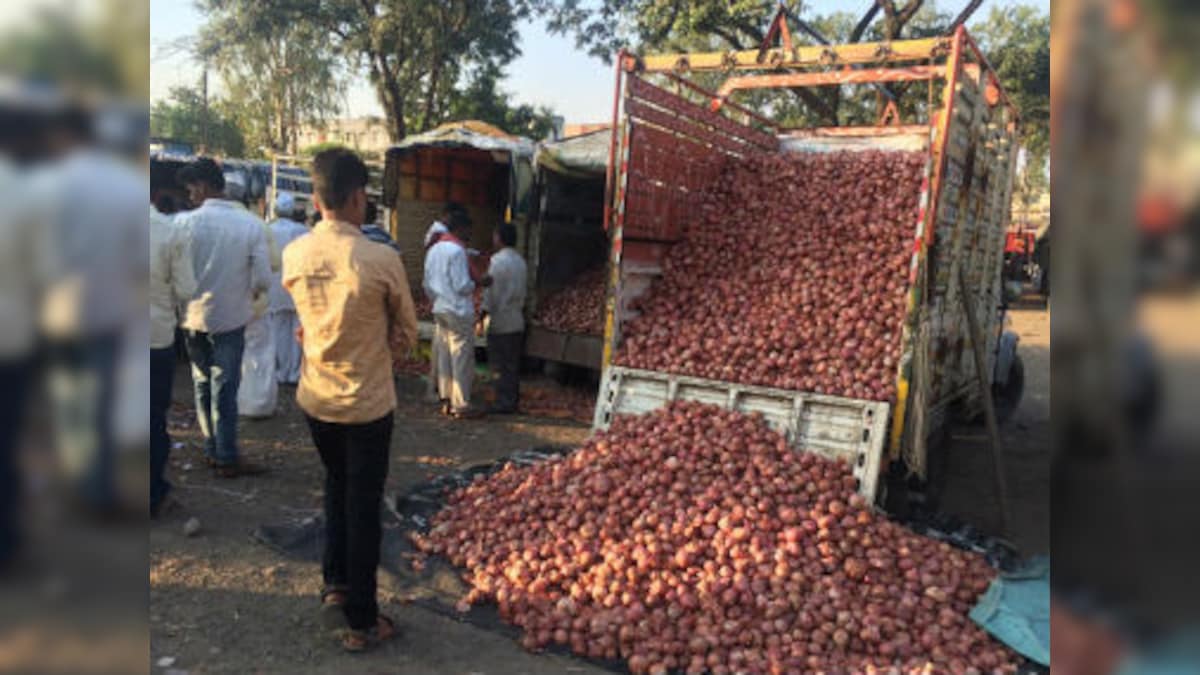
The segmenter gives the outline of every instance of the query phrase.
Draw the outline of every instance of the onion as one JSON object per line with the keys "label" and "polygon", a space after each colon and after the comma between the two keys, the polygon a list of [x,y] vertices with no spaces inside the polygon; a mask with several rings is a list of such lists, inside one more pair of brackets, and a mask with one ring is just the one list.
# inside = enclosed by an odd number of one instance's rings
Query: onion
{"label": "onion", "polygon": [[938,672],[1010,670],[1015,658],[965,616],[994,574],[980,556],[925,539],[883,518],[872,517],[869,505],[856,497],[851,466],[796,451],[762,419],[701,404],[677,402],[639,417],[619,417],[567,458],[521,467],[510,466],[450,493],[427,533],[413,536],[414,545],[451,559],[472,586],[463,605],[494,599],[504,620],[523,628],[522,646],[534,652],[554,642],[590,658],[624,658],[631,672],[859,672],[920,669],[927,662]]}

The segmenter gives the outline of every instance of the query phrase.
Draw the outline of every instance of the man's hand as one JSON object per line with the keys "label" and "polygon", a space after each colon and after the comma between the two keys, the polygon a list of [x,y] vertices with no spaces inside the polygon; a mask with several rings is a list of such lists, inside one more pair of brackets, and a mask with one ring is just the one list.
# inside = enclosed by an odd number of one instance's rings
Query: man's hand
{"label": "man's hand", "polygon": [[297,326],[294,334],[296,339],[298,343],[303,343],[303,328],[302,324]]}

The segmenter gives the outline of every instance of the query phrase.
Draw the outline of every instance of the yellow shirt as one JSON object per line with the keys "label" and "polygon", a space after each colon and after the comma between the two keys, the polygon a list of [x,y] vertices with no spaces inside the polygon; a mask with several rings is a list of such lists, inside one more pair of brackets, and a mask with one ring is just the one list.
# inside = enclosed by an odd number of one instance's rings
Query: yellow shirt
{"label": "yellow shirt", "polygon": [[303,333],[303,360],[296,401],[305,412],[319,420],[338,423],[363,423],[377,420],[395,409],[396,401],[392,364],[414,348],[418,338],[416,313],[402,261],[393,249],[367,239],[355,225],[334,221],[321,221],[306,235],[291,242],[283,252],[282,284],[293,298]]}

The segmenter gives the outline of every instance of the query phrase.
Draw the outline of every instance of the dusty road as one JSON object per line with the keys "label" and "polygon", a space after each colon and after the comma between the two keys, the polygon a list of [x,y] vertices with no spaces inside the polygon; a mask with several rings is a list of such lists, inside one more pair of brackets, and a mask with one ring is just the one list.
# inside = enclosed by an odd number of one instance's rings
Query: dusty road
{"label": "dusty road", "polygon": [[[191,409],[190,380],[182,367],[176,383],[171,435],[185,447],[173,451],[169,473],[189,511],[203,522],[203,533],[191,539],[182,535],[180,519],[153,525],[149,534],[151,663],[170,662],[177,675],[209,673],[515,674],[601,672],[583,663],[554,655],[530,655],[508,639],[394,600],[395,586],[384,572],[380,578],[385,610],[398,619],[404,637],[373,654],[345,656],[317,626],[316,611],[320,582],[317,564],[287,561],[250,539],[255,526],[317,513],[322,472],[288,388],[279,392],[284,405],[279,416],[264,422],[243,421],[241,429],[245,454],[272,467],[271,475],[216,482],[204,468]],[[398,411],[388,491],[401,491],[429,476],[542,444],[574,444],[585,438],[589,430],[581,424],[523,417],[458,423],[447,423],[420,401],[420,387],[406,387]],[[1018,543],[1024,551],[1047,550],[1049,541],[1046,468],[1049,449],[1049,321],[1047,312],[1029,310],[1014,315],[1028,378],[1026,396],[1016,419],[1004,429]],[[995,510],[988,500],[991,477],[986,445],[970,440],[956,443],[947,468],[950,478],[945,507],[986,528]],[[153,672],[166,673],[169,668],[154,666]],[[981,427],[964,433],[982,435]]]}
{"label": "dusty road", "polygon": [[[1022,309],[1011,311],[1012,329],[1020,336],[1018,352],[1023,362],[1026,380],[1024,394],[1017,412],[1000,429],[1009,493],[1011,528],[1005,535],[1023,554],[1046,553],[1050,551],[1050,464],[1051,450],[1050,403],[1050,312],[1040,309]],[[954,427],[946,454],[946,480],[940,508],[994,534],[1000,534],[999,514],[993,481],[992,461],[985,426],[980,424]]]}
{"label": "dusty road", "polygon": [[[216,481],[204,467],[191,410],[190,380],[182,367],[177,376],[171,434],[184,447],[173,451],[169,473],[188,512],[203,522],[203,532],[192,539],[183,535],[179,518],[150,527],[150,596],[151,664],[171,662],[170,668],[154,666],[153,672],[184,671],[190,675],[213,673],[372,673],[557,673],[593,671],[575,661],[551,655],[531,656],[510,640],[393,600],[394,587],[385,572],[380,579],[384,610],[398,620],[404,637],[373,654],[346,656],[318,626],[316,612],[320,582],[319,565],[287,561],[250,539],[255,526],[318,513],[322,474],[317,456],[308,443],[307,431],[288,387],[279,393],[284,407],[277,417],[261,422],[242,420],[241,431],[246,456],[269,465],[273,472],[263,477]],[[539,445],[577,443],[588,434],[587,428],[577,423],[520,418],[450,423],[421,402],[418,386],[401,393],[387,491],[402,491],[429,476]]]}

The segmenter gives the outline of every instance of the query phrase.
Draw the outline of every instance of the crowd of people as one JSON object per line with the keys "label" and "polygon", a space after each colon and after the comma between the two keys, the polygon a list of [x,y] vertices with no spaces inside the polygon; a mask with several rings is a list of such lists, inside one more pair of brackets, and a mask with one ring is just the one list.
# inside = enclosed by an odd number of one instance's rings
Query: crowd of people
{"label": "crowd of people", "polygon": [[[312,162],[313,199],[321,220],[307,228],[290,194],[280,194],[273,205],[276,220],[265,224],[239,201],[239,188],[213,159],[199,158],[180,171],[179,182],[187,188],[191,209],[168,216],[151,207],[151,517],[182,509],[165,476],[171,446],[166,421],[171,399],[176,333],[179,328],[191,367],[196,415],[207,461],[219,479],[260,475],[267,469],[241,455],[237,437],[239,416],[259,417],[275,414],[279,383],[297,383],[296,397],[325,470],[324,501],[326,540],[323,567],[322,613],[340,629],[342,647],[356,652],[394,634],[394,622],[379,612],[375,586],[381,539],[380,512],[397,400],[392,368],[418,348],[418,326],[413,297],[399,247],[376,221],[366,190],[369,172],[360,157],[345,149],[319,153]],[[523,342],[526,266],[516,249],[517,231],[509,222],[495,226],[491,259],[485,272],[470,263],[472,222],[463,206],[450,202],[426,234],[423,287],[433,307],[434,330],[429,384],[445,416],[457,420],[518,411],[518,375]],[[487,334],[488,359],[497,375],[494,404],[488,410],[472,402],[476,335]],[[478,316],[474,300],[477,287],[483,290]]]}

